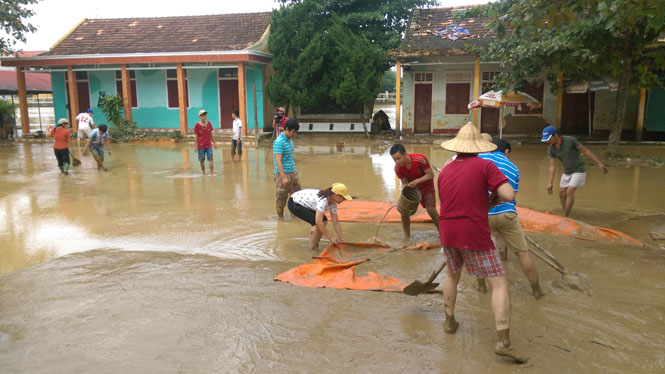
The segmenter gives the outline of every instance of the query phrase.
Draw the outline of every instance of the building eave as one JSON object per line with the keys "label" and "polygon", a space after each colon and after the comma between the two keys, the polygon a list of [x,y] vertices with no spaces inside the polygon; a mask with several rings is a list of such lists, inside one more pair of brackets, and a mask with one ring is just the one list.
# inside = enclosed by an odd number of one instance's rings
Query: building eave
{"label": "building eave", "polygon": [[272,60],[272,55],[268,53],[251,50],[239,50],[237,51],[216,51],[194,52],[173,52],[151,53],[109,54],[60,55],[37,56],[26,58],[6,58],[0,60],[1,66],[24,67],[33,66],[37,67],[44,66],[92,65],[117,64],[150,63],[176,63],[199,62],[245,62],[270,63]]}

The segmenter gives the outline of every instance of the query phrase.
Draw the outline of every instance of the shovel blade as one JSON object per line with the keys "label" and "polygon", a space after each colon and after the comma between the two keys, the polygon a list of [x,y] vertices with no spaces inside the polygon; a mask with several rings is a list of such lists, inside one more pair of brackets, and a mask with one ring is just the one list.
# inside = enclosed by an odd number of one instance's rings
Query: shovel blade
{"label": "shovel blade", "polygon": [[426,282],[424,283],[420,281],[416,280],[404,288],[403,291],[406,295],[416,296],[422,293],[428,292],[435,289],[439,284],[439,283]]}

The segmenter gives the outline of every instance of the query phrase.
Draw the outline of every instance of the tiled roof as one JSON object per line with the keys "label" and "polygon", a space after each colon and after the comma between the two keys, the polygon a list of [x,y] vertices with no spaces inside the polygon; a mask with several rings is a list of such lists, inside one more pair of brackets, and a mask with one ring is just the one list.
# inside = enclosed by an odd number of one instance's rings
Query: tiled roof
{"label": "tiled roof", "polygon": [[[431,50],[463,50],[465,46],[484,45],[488,45],[496,35],[483,26],[490,20],[486,18],[478,18],[457,20],[453,20],[453,13],[458,10],[470,7],[468,5],[463,7],[436,8],[428,9],[415,9],[405,38],[398,48],[398,51]],[[462,26],[469,31],[469,35],[457,40],[451,40],[445,37],[435,35],[438,30],[452,24]]]}
{"label": "tiled roof", "polygon": [[170,17],[97,19],[86,19],[45,55],[113,54],[135,53],[230,51],[246,49],[259,41],[270,25],[271,12],[253,13]]}

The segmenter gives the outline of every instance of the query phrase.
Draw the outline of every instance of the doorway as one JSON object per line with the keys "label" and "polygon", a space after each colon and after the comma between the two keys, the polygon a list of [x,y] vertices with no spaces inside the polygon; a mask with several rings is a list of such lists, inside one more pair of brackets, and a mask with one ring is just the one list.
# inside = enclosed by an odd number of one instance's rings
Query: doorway
{"label": "doorway", "polygon": [[414,109],[414,133],[431,133],[432,100],[432,84],[415,84]]}

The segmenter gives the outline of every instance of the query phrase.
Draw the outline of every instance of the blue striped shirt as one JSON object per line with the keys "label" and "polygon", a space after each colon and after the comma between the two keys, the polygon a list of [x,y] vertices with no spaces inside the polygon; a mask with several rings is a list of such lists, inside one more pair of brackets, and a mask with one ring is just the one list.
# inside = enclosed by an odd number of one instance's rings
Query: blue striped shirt
{"label": "blue striped shirt", "polygon": [[[494,152],[478,154],[478,157],[490,161],[496,165],[499,169],[507,178],[510,184],[517,194],[520,176],[519,169],[502,153],[498,151],[494,151]],[[508,202],[502,202],[489,211],[488,215],[495,215],[510,212],[517,213],[515,206],[516,206],[516,201],[515,200]]]}
{"label": "blue striped shirt", "polygon": [[294,154],[294,145],[292,140],[287,138],[282,132],[276,140],[274,141],[273,148],[274,174],[278,174],[279,172],[277,165],[276,158],[276,154],[282,154],[282,164],[284,173],[292,173],[296,171],[295,166],[293,154]]}

